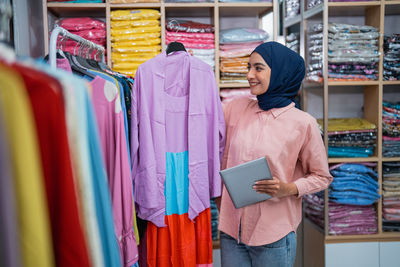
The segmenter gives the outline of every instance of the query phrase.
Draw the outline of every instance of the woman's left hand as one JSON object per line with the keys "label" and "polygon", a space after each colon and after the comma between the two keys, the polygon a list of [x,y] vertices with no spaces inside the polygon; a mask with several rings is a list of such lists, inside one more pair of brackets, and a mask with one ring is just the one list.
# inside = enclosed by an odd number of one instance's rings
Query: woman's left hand
{"label": "woman's left hand", "polygon": [[273,179],[267,180],[262,180],[258,181],[253,185],[253,189],[257,191],[259,193],[264,193],[269,195],[273,197],[279,197],[277,198],[293,195],[298,195],[298,191],[297,186],[293,183],[285,183],[281,181],[277,178],[273,176]]}

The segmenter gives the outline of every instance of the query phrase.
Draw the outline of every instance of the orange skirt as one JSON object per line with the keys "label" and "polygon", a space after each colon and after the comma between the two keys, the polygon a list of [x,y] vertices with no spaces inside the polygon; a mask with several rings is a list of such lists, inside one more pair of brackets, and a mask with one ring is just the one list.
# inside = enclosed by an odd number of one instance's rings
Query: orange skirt
{"label": "orange skirt", "polygon": [[202,212],[195,218],[194,222],[189,219],[187,213],[180,215],[176,214],[165,216],[165,221],[166,227],[158,227],[148,221],[146,232],[142,241],[142,246],[140,256],[141,260],[139,264],[142,267],[146,266],[151,267],[207,267],[212,266],[212,248],[211,225],[211,216],[210,207]]}

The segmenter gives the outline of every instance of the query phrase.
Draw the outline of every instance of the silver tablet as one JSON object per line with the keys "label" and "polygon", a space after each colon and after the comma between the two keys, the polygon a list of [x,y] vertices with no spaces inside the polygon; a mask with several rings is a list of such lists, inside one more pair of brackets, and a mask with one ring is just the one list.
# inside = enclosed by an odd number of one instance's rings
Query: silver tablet
{"label": "silver tablet", "polygon": [[234,204],[235,208],[240,208],[246,206],[269,199],[271,196],[267,194],[262,194],[258,193],[252,188],[255,182],[259,180],[272,179],[272,177],[266,158],[262,157],[255,160],[251,161],[220,171],[221,176],[225,185]]}

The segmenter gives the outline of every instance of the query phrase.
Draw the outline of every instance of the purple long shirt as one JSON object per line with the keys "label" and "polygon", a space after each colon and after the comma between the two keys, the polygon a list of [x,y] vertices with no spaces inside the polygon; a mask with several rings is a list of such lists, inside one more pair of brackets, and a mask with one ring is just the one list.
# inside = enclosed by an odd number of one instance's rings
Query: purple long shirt
{"label": "purple long shirt", "polygon": [[220,162],[225,144],[225,122],[213,71],[209,65],[183,51],[179,51],[167,56],[164,52],[140,65],[136,73],[132,94],[131,155],[135,200],[139,217],[152,222],[159,227],[165,226],[164,220],[165,212],[165,198],[164,194],[166,165],[166,146],[165,111],[166,100],[164,92],[172,86],[189,86],[188,128],[187,132],[189,160],[189,218],[193,220],[201,212],[210,206],[210,198],[221,196]]}

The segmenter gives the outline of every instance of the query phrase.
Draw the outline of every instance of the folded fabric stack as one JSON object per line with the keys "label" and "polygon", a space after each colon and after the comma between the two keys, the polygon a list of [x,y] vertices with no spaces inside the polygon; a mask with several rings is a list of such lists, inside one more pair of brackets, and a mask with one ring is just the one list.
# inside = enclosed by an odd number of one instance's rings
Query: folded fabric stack
{"label": "folded fabric stack", "polygon": [[391,103],[387,101],[383,101],[383,114],[382,118],[383,130],[383,148],[382,152],[384,157],[400,157],[400,103]]}
{"label": "folded fabric stack", "polygon": [[[342,118],[338,119],[328,119],[328,157],[368,157],[373,155],[376,144],[376,125],[367,121],[367,120],[360,118]],[[317,120],[321,130],[323,129],[323,122],[321,118]]]}
{"label": "folded fabric stack", "polygon": [[136,9],[132,10],[117,10],[111,11],[111,30],[112,52],[112,69],[118,72],[132,76],[134,76],[139,65],[152,58],[161,52],[161,40],[160,13],[158,10],[146,9]]}
{"label": "folded fabric stack", "polygon": [[307,81],[322,83],[323,79],[322,67],[323,51],[323,24],[319,23],[311,26],[308,31],[309,31],[308,38],[308,64],[306,78]]}
{"label": "folded fabric stack", "polygon": [[329,23],[328,46],[328,76],[330,81],[353,81],[378,80],[378,71],[379,51],[378,47],[379,35],[379,31],[377,28],[370,26],[361,26],[345,24]]}
{"label": "folded fabric stack", "polygon": [[236,88],[234,89],[224,89],[220,90],[220,95],[223,104],[227,103],[237,98],[246,97],[254,99],[256,99],[256,96],[252,95],[249,88]]}
{"label": "folded fabric stack", "polygon": [[286,18],[298,16],[296,15],[300,14],[300,1],[298,0],[286,0],[285,3],[286,14]]}
{"label": "folded fabric stack", "polygon": [[384,61],[383,66],[384,64],[383,79],[386,80],[400,80],[400,34],[391,34],[393,35],[388,35],[384,36]]}
{"label": "folded fabric stack", "polygon": [[323,0],[307,0],[307,10],[312,8],[323,3]]}
{"label": "folded fabric stack", "polygon": [[216,203],[215,203],[214,199],[212,199],[210,200],[211,218],[211,222],[212,236],[212,240],[218,240],[218,217],[219,215]]}
{"label": "folded fabric stack", "polygon": [[286,36],[286,46],[292,50],[297,53],[299,53],[299,44],[300,38],[299,33],[292,33]]}
{"label": "folded fabric stack", "polygon": [[183,44],[188,52],[189,52],[194,56],[199,58],[209,65],[214,68],[215,66],[215,43],[214,26],[209,24],[200,23],[186,20],[168,19],[166,25],[166,44],[168,44],[175,41]]}
{"label": "folded fabric stack", "polygon": [[329,233],[334,235],[353,234],[372,234],[377,232],[377,218],[375,208],[373,204],[377,202],[380,197],[379,192],[378,176],[377,172],[373,169],[376,165],[375,163],[366,163],[362,164],[338,164],[329,168],[334,179],[329,188]]}
{"label": "folded fabric stack", "polygon": [[260,29],[238,28],[233,28],[220,31],[220,69],[221,77],[220,79],[221,83],[246,83],[248,82],[246,77],[248,60],[251,53],[259,44],[261,44],[268,39],[268,33]]}
{"label": "folded fabric stack", "polygon": [[324,191],[322,191],[314,194],[304,195],[303,198],[303,208],[306,217],[322,229],[324,229]]}
{"label": "folded fabric stack", "polygon": [[[77,17],[75,18],[64,18],[56,21],[56,26],[59,26],[67,30],[73,34],[80,36],[83,38],[105,47],[106,45],[106,26],[105,22],[91,18],[87,17]],[[77,54],[79,46],[76,41],[69,40],[63,41],[61,34],[58,39],[63,47],[62,50],[68,52],[72,54]]]}
{"label": "folded fabric stack", "polygon": [[383,165],[383,231],[400,231],[400,162],[384,162]]}

